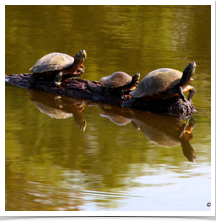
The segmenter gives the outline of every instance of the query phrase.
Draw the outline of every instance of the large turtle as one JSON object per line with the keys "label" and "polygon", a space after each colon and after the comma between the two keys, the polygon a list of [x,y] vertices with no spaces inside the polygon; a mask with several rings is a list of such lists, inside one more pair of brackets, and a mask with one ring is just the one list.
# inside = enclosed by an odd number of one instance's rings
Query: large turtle
{"label": "large turtle", "polygon": [[192,77],[195,72],[196,64],[195,62],[191,62],[184,70],[183,73],[177,70],[172,69],[168,68],[163,68],[155,70],[146,75],[141,81],[137,88],[134,90],[130,92],[130,95],[135,98],[143,98],[144,100],[157,99],[167,99],[177,95],[184,101],[186,101],[186,99],[183,93],[187,91],[189,91],[188,99],[191,103],[191,98],[192,98],[196,91],[194,87],[190,86],[189,83],[193,80]]}
{"label": "large turtle", "polygon": [[85,50],[80,50],[75,56],[74,58],[66,54],[60,53],[51,53],[44,56],[35,63],[33,67],[30,68],[30,71],[34,73],[29,77],[28,82],[30,85],[34,85],[34,84],[38,78],[42,77],[54,80],[54,84],[58,86],[60,85],[63,78],[77,77],[84,73],[85,68],[82,64],[86,58],[87,54]]}
{"label": "large turtle", "polygon": [[133,90],[134,89],[135,89],[138,83],[138,81],[140,77],[140,73],[137,73],[132,77],[126,73],[124,72],[119,71],[105,77],[102,77],[100,80],[100,84],[105,88],[113,89],[113,92],[118,92],[121,94],[121,98],[124,99],[125,97],[124,92]]}

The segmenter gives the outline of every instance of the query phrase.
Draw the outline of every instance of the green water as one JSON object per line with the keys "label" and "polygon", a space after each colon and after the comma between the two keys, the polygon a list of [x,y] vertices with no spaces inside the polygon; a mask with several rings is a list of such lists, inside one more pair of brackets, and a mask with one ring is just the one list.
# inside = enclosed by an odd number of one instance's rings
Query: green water
{"label": "green water", "polygon": [[[190,62],[195,61],[197,66],[192,85],[197,89],[192,101],[197,110],[193,118],[194,124],[190,139],[184,134],[184,140],[178,139],[179,131],[187,121],[179,122],[172,119],[138,111],[127,110],[78,99],[58,97],[40,92],[31,91],[6,84],[5,89],[5,207],[6,211],[65,211],[126,211],[210,211],[206,204],[211,201],[211,10],[210,6],[5,6],[5,74],[29,73],[29,69],[39,58],[51,52],[61,52],[74,56],[80,49],[86,49],[88,56],[84,63],[86,71],[80,78],[99,81],[101,77],[109,75],[116,71],[125,71],[131,76],[140,71],[141,78],[154,69],[165,67],[173,68],[182,71]],[[196,156],[196,162],[190,162],[190,157]]]}

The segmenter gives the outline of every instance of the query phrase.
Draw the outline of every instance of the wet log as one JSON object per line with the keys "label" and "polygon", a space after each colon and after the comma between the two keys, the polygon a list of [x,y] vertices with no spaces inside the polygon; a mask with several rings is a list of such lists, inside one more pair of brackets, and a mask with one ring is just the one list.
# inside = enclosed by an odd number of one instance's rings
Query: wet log
{"label": "wet log", "polygon": [[126,108],[132,108],[150,112],[170,115],[180,119],[184,119],[189,117],[193,115],[196,109],[190,101],[184,102],[177,96],[166,100],[157,100],[145,101],[141,99],[133,99],[128,93],[126,100],[122,99],[118,93],[113,93],[113,89],[108,89],[103,88],[99,82],[95,81],[91,81],[80,79],[65,79],[62,83],[60,87],[52,86],[49,81],[42,79],[36,82],[35,86],[33,87],[28,84],[28,79],[31,74],[17,74],[13,75],[5,75],[5,81],[12,85],[28,89],[32,89],[42,91],[47,93],[54,94],[62,96],[81,98],[94,101],[96,102],[100,102],[118,106],[123,106]]}

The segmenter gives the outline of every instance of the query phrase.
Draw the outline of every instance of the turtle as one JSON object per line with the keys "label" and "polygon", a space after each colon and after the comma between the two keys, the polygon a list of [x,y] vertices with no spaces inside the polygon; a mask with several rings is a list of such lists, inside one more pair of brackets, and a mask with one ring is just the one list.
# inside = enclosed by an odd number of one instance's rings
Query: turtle
{"label": "turtle", "polygon": [[183,73],[177,70],[166,68],[157,69],[147,74],[141,81],[137,88],[129,93],[133,98],[141,98],[145,100],[158,99],[167,99],[177,95],[186,103],[186,99],[183,93],[189,90],[188,101],[192,102],[191,100],[196,91],[195,88],[189,85],[190,82],[193,81],[192,77],[195,72],[196,64],[193,60],[184,70]]}
{"label": "turtle", "polygon": [[126,99],[125,98],[124,92],[134,90],[136,87],[138,83],[138,81],[140,77],[140,73],[137,73],[132,77],[126,73],[121,71],[117,71],[110,75],[105,77],[102,77],[100,80],[100,84],[105,88],[113,89],[114,92],[120,93],[122,99]]}
{"label": "turtle", "polygon": [[74,58],[66,54],[62,53],[54,52],[46,55],[39,59],[29,70],[29,71],[34,73],[29,77],[28,81],[29,85],[34,85],[37,79],[41,77],[42,77],[54,80],[54,85],[56,86],[60,86],[63,78],[77,77],[84,73],[85,68],[82,64],[86,58],[87,54],[85,50],[80,50],[75,56]]}

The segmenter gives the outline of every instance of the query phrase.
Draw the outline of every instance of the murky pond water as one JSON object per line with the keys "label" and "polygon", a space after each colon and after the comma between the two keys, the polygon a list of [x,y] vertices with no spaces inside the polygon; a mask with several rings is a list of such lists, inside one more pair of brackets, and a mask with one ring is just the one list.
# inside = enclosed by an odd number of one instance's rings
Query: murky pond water
{"label": "murky pond water", "polygon": [[[51,210],[86,211],[176,211],[210,211],[206,204],[211,201],[211,26],[211,6],[6,6],[6,31],[5,35],[6,45],[6,74],[27,73],[29,69],[40,57],[51,52],[61,52],[74,56],[80,49],[86,49],[88,56],[84,63],[86,71],[80,78],[91,80],[96,80],[120,70],[132,75],[139,71],[142,78],[152,70],[163,67],[169,67],[182,71],[192,61],[198,63],[192,84],[197,90],[192,100],[197,111],[190,121],[180,122],[172,118],[140,111],[130,110],[79,99],[63,97],[60,99],[53,95],[20,88],[6,84],[5,89],[5,173],[6,203],[5,207],[7,211],[47,211]],[[193,131],[180,136],[181,132],[189,127]]]}

